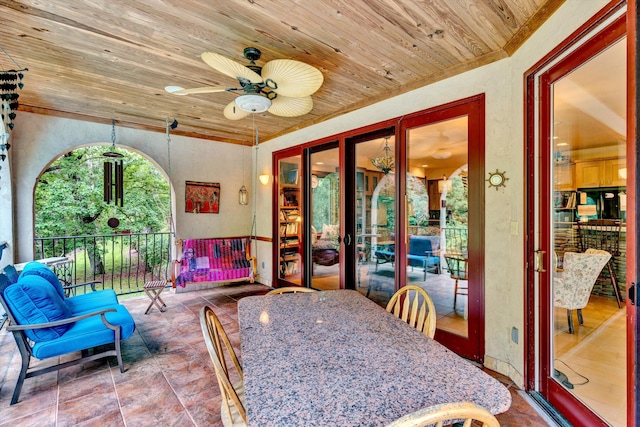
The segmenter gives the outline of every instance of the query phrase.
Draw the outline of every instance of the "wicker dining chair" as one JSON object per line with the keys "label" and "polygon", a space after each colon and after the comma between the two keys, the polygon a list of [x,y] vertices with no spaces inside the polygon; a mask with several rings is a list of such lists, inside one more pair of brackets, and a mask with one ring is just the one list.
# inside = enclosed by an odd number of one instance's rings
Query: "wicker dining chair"
{"label": "wicker dining chair", "polygon": [[465,427],[475,426],[479,424],[472,422],[477,421],[484,427],[500,427],[498,420],[486,409],[471,402],[456,402],[437,405],[421,409],[417,411],[402,417],[387,425],[387,427],[421,427],[433,425],[440,427],[444,425],[448,425],[452,422]]}
{"label": "wicker dining chair", "polygon": [[406,322],[412,327],[422,332],[429,337],[433,338],[435,334],[436,324],[436,313],[435,306],[431,298],[425,290],[415,285],[408,285],[401,288],[392,296],[387,305],[386,310]]}
{"label": "wicker dining chair", "polygon": [[[247,421],[246,417],[244,389],[242,368],[228,337],[220,321],[210,306],[206,305],[200,310],[200,323],[205,343],[213,363],[221,394],[221,420],[225,427],[235,427],[246,426]],[[239,377],[239,381],[232,384],[231,377],[225,358],[225,350],[235,366],[236,373]]]}
{"label": "wicker dining chair", "polygon": [[277,288],[272,290],[267,293],[266,295],[270,295],[288,293],[308,293],[317,292],[316,290],[309,288],[294,286],[289,286],[291,287],[287,287]]}

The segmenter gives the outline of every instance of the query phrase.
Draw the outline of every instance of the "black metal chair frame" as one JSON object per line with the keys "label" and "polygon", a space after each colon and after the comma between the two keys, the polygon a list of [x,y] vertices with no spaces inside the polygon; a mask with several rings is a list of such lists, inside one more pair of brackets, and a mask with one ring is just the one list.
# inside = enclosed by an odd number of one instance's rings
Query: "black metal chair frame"
{"label": "black metal chair frame", "polygon": [[607,269],[619,309],[622,307],[622,297],[614,268],[614,263],[615,257],[620,256],[619,244],[621,233],[621,220],[602,219],[600,220],[590,220],[586,223],[578,222],[577,225],[579,240],[580,252],[584,252],[590,248],[604,250],[610,253],[611,257],[607,264]]}
{"label": "black metal chair frame", "polygon": [[457,300],[457,295],[468,295],[468,284],[464,288],[458,284],[460,280],[468,281],[468,260],[463,254],[445,254],[444,256],[447,266],[447,268],[452,279],[455,279],[454,298],[454,309],[455,311]]}
{"label": "black metal chair frame", "polygon": [[[124,373],[124,366],[121,354],[120,341],[120,335],[121,327],[108,322],[105,316],[106,312],[115,312],[116,308],[107,308],[82,315],[58,321],[38,324],[21,325],[17,323],[12,313],[4,299],[4,290],[11,285],[6,274],[0,274],[0,304],[7,314],[10,323],[5,330],[12,332],[21,356],[21,368],[10,404],[12,405],[18,402],[23,385],[25,379],[37,376],[78,364],[116,355],[120,372]],[[33,356],[32,343],[25,334],[25,330],[47,328],[76,322],[93,316],[100,316],[103,323],[106,327],[114,331],[114,347],[90,354],[87,349],[81,351],[81,357],[72,360],[37,369],[30,369],[30,363]]]}

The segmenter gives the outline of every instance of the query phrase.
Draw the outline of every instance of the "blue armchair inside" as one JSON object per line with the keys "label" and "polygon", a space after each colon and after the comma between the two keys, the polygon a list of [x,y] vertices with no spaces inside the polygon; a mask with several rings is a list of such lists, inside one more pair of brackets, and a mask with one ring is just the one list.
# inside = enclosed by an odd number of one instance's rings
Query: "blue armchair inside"
{"label": "blue armchair inside", "polygon": [[[424,280],[426,280],[426,275],[428,271],[440,274],[440,259],[439,252],[440,240],[439,236],[415,236],[411,235],[409,242],[409,247],[407,255],[408,265],[412,267],[418,267],[423,269],[424,273]],[[395,248],[393,244],[389,246],[375,251],[376,261],[376,272],[379,265],[388,262],[395,263]]]}

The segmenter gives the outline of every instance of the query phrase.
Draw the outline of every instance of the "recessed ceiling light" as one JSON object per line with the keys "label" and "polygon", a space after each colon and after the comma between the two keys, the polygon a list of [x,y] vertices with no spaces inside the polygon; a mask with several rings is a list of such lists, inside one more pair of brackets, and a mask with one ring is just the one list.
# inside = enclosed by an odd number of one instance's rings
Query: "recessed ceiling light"
{"label": "recessed ceiling light", "polygon": [[568,143],[565,142],[561,142],[557,144],[558,147],[563,146],[568,146]]}
{"label": "recessed ceiling light", "polygon": [[319,165],[324,165],[324,162],[317,162],[314,164]]}

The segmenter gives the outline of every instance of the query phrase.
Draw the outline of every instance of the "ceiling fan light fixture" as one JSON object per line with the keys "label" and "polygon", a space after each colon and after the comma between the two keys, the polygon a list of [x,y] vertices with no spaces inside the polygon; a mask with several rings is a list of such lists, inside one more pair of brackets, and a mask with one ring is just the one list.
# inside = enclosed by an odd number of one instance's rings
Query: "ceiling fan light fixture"
{"label": "ceiling fan light fixture", "polygon": [[261,113],[267,111],[271,105],[271,100],[263,96],[256,94],[246,94],[238,97],[235,101],[236,104],[241,110],[252,113]]}

